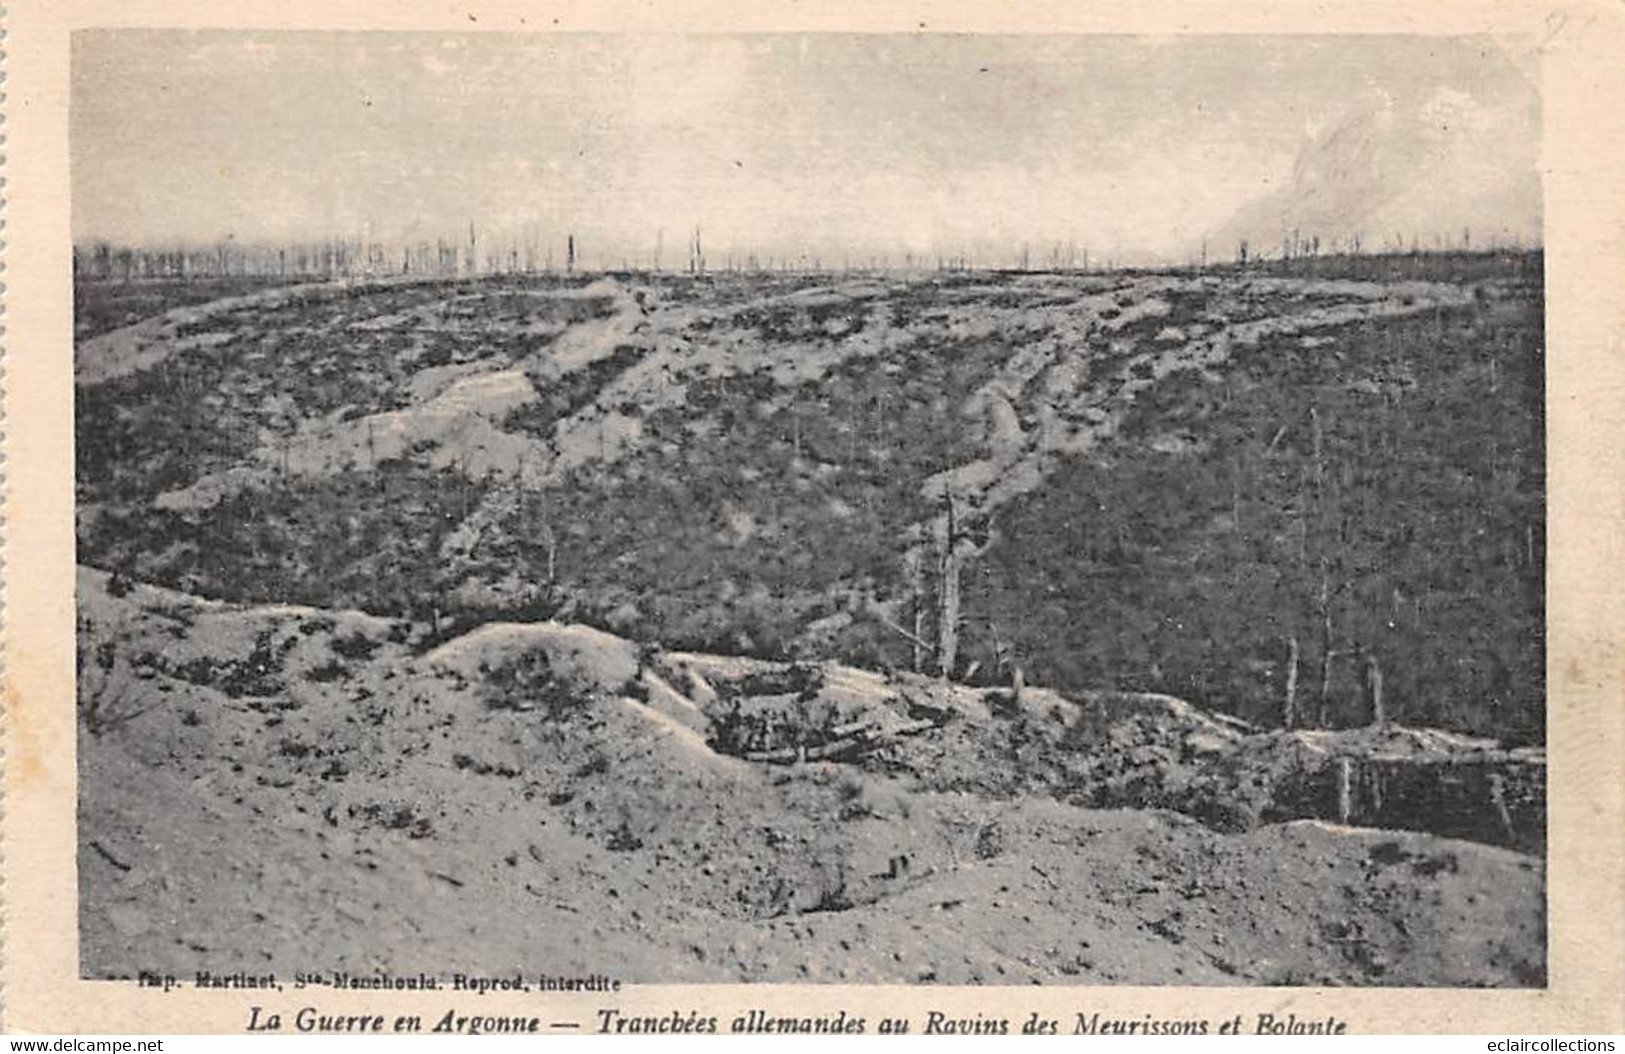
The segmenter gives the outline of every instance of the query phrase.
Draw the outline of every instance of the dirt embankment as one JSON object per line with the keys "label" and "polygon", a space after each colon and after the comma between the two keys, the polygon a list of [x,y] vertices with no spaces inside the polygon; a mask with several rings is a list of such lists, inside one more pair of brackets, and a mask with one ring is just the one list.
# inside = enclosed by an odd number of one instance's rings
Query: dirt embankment
{"label": "dirt embankment", "polygon": [[[1034,689],[1021,699],[831,666],[794,667],[713,656],[666,654],[575,625],[490,626],[425,653],[419,625],[313,608],[227,606],[82,570],[80,577],[81,658],[80,823],[81,962],[90,976],[126,976],[138,969],[597,970],[637,981],[1539,985],[1544,979],[1544,863],[1533,855],[1425,834],[1296,821],[1228,834],[1166,809],[1094,809],[1061,789],[1035,795],[1021,780],[1084,778],[1061,759],[1113,754],[1078,728],[1124,700],[1067,699]],[[1193,755],[1232,756],[1245,732],[1171,700],[1163,709]],[[800,759],[843,739],[860,742],[845,762]]]}
{"label": "dirt embankment", "polygon": [[[1018,759],[1005,786],[987,788],[1008,793],[1046,793],[1092,807],[1164,808],[1181,812],[1219,831],[1241,831],[1294,819],[1316,819],[1437,834],[1543,854],[1545,850],[1545,753],[1533,748],[1505,749],[1495,742],[1436,730],[1387,725],[1355,729],[1258,731],[1223,715],[1206,714],[1183,701],[1153,694],[1099,692],[1075,696],[1081,711],[1075,720],[1033,720],[1020,714],[964,733],[980,743],[976,753],[990,761],[1002,754]],[[957,772],[920,759],[909,764],[951,782],[997,766]]]}

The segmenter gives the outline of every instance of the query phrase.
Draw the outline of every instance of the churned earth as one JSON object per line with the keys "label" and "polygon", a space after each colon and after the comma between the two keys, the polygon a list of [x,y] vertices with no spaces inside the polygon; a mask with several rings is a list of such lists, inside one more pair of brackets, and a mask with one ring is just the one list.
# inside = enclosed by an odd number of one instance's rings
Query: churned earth
{"label": "churned earth", "polygon": [[[659,651],[589,628],[552,622],[488,626],[431,647],[428,626],[344,611],[221,603],[81,569],[80,845],[81,961],[88,976],[133,976],[136,970],[470,972],[606,972],[630,981],[824,981],[986,983],[1541,985],[1544,977],[1544,864],[1540,857],[1469,841],[1297,819],[1226,832],[1173,810],[1084,808],[1087,786],[1011,789],[955,774],[997,771],[1019,749],[1058,752],[1091,721],[1118,728],[1131,714],[1164,713],[1173,738],[1226,754],[1250,733],[1192,709],[1118,697],[1074,701],[1034,688],[1016,700],[913,676]],[[746,714],[774,710],[812,730],[786,763],[748,760],[753,743],[726,735]],[[800,760],[857,725],[869,741],[845,760]],[[1033,747],[1046,724],[1060,730],[1050,746]]]}

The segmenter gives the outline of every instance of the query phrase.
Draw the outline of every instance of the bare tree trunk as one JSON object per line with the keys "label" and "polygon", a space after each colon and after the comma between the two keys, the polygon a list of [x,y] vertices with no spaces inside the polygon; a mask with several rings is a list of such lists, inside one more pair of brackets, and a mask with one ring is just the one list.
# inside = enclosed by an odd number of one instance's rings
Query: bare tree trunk
{"label": "bare tree trunk", "polygon": [[1309,412],[1311,421],[1314,470],[1314,480],[1317,497],[1323,486],[1324,480],[1323,431],[1318,411],[1315,407],[1311,407]]}
{"label": "bare tree trunk", "polygon": [[1349,824],[1354,810],[1352,759],[1346,757],[1338,759],[1337,774],[1337,807],[1339,824]]}
{"label": "bare tree trunk", "polygon": [[939,649],[940,673],[943,679],[952,679],[957,658],[958,638],[958,624],[960,617],[960,554],[951,548],[945,555],[944,573],[942,587],[944,591],[941,608],[941,624],[939,628]]}
{"label": "bare tree trunk", "polygon": [[1381,726],[1387,723],[1387,718],[1383,695],[1383,679],[1380,665],[1375,655],[1366,656],[1366,685],[1371,708],[1371,725]]}
{"label": "bare tree trunk", "polygon": [[924,577],[924,562],[919,548],[911,547],[905,557],[906,567],[911,589],[911,606],[913,633],[912,670],[917,673],[923,670],[925,658],[925,648],[923,638],[925,618]]}
{"label": "bare tree trunk", "polygon": [[1489,776],[1488,793],[1491,808],[1495,813],[1503,833],[1509,845],[1513,843],[1516,832],[1507,803],[1505,777],[1498,772]]}
{"label": "bare tree trunk", "polygon": [[1318,702],[1318,725],[1323,728],[1327,726],[1333,664],[1335,653],[1333,646],[1333,627],[1330,604],[1329,580],[1326,567],[1323,560],[1319,602],[1322,621],[1322,658]]}
{"label": "bare tree trunk", "polygon": [[1288,638],[1289,655],[1287,665],[1283,711],[1283,728],[1293,729],[1297,723],[1296,700],[1300,653],[1297,635]]}
{"label": "bare tree trunk", "polygon": [[1301,476],[1300,481],[1300,494],[1301,506],[1298,517],[1298,560],[1300,567],[1307,566],[1307,541],[1308,533],[1309,505],[1306,482]]}
{"label": "bare tree trunk", "polygon": [[941,590],[938,635],[939,640],[938,655],[940,676],[946,680],[952,679],[957,654],[960,611],[960,571],[961,555],[958,549],[958,530],[954,500],[950,491],[947,496],[946,529],[942,553]]}

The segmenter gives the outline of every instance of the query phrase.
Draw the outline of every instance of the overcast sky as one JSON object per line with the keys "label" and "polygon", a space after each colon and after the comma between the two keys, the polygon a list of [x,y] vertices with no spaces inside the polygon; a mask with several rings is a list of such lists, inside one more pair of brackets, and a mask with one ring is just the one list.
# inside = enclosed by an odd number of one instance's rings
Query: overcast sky
{"label": "overcast sky", "polygon": [[[1182,256],[1249,205],[1327,167],[1325,143],[1349,120],[1381,110],[1405,125],[1429,121],[1423,145],[1470,133],[1472,149],[1438,148],[1429,164],[1473,170],[1433,173],[1469,187],[1505,179],[1514,190],[1456,208],[1483,230],[1538,223],[1538,97],[1531,72],[1488,41],[1430,38],[844,36],[593,36],[87,31],[74,36],[72,141],[74,236],[132,242],[289,240],[367,231],[382,241],[433,239],[477,224],[483,233],[533,226],[556,245],[575,232],[588,258],[647,255],[663,229],[667,265],[678,263],[688,228],[700,223],[712,259],[726,252],[864,254],[1011,253],[1025,240],[1040,258],[1055,241],[1074,241],[1101,257]],[[1410,179],[1415,166],[1369,166],[1388,182]]]}

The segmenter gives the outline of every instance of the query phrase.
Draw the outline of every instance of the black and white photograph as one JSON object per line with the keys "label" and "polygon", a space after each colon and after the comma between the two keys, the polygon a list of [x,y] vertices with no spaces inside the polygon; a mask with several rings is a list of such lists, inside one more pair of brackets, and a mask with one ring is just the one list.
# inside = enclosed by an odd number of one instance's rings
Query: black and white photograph
{"label": "black and white photograph", "polygon": [[1489,35],[475,32],[104,28],[73,32],[69,81],[76,667],[77,952],[80,978],[227,988],[594,991],[596,985],[1220,986],[1541,989],[1547,987],[1547,323],[1540,55]]}

